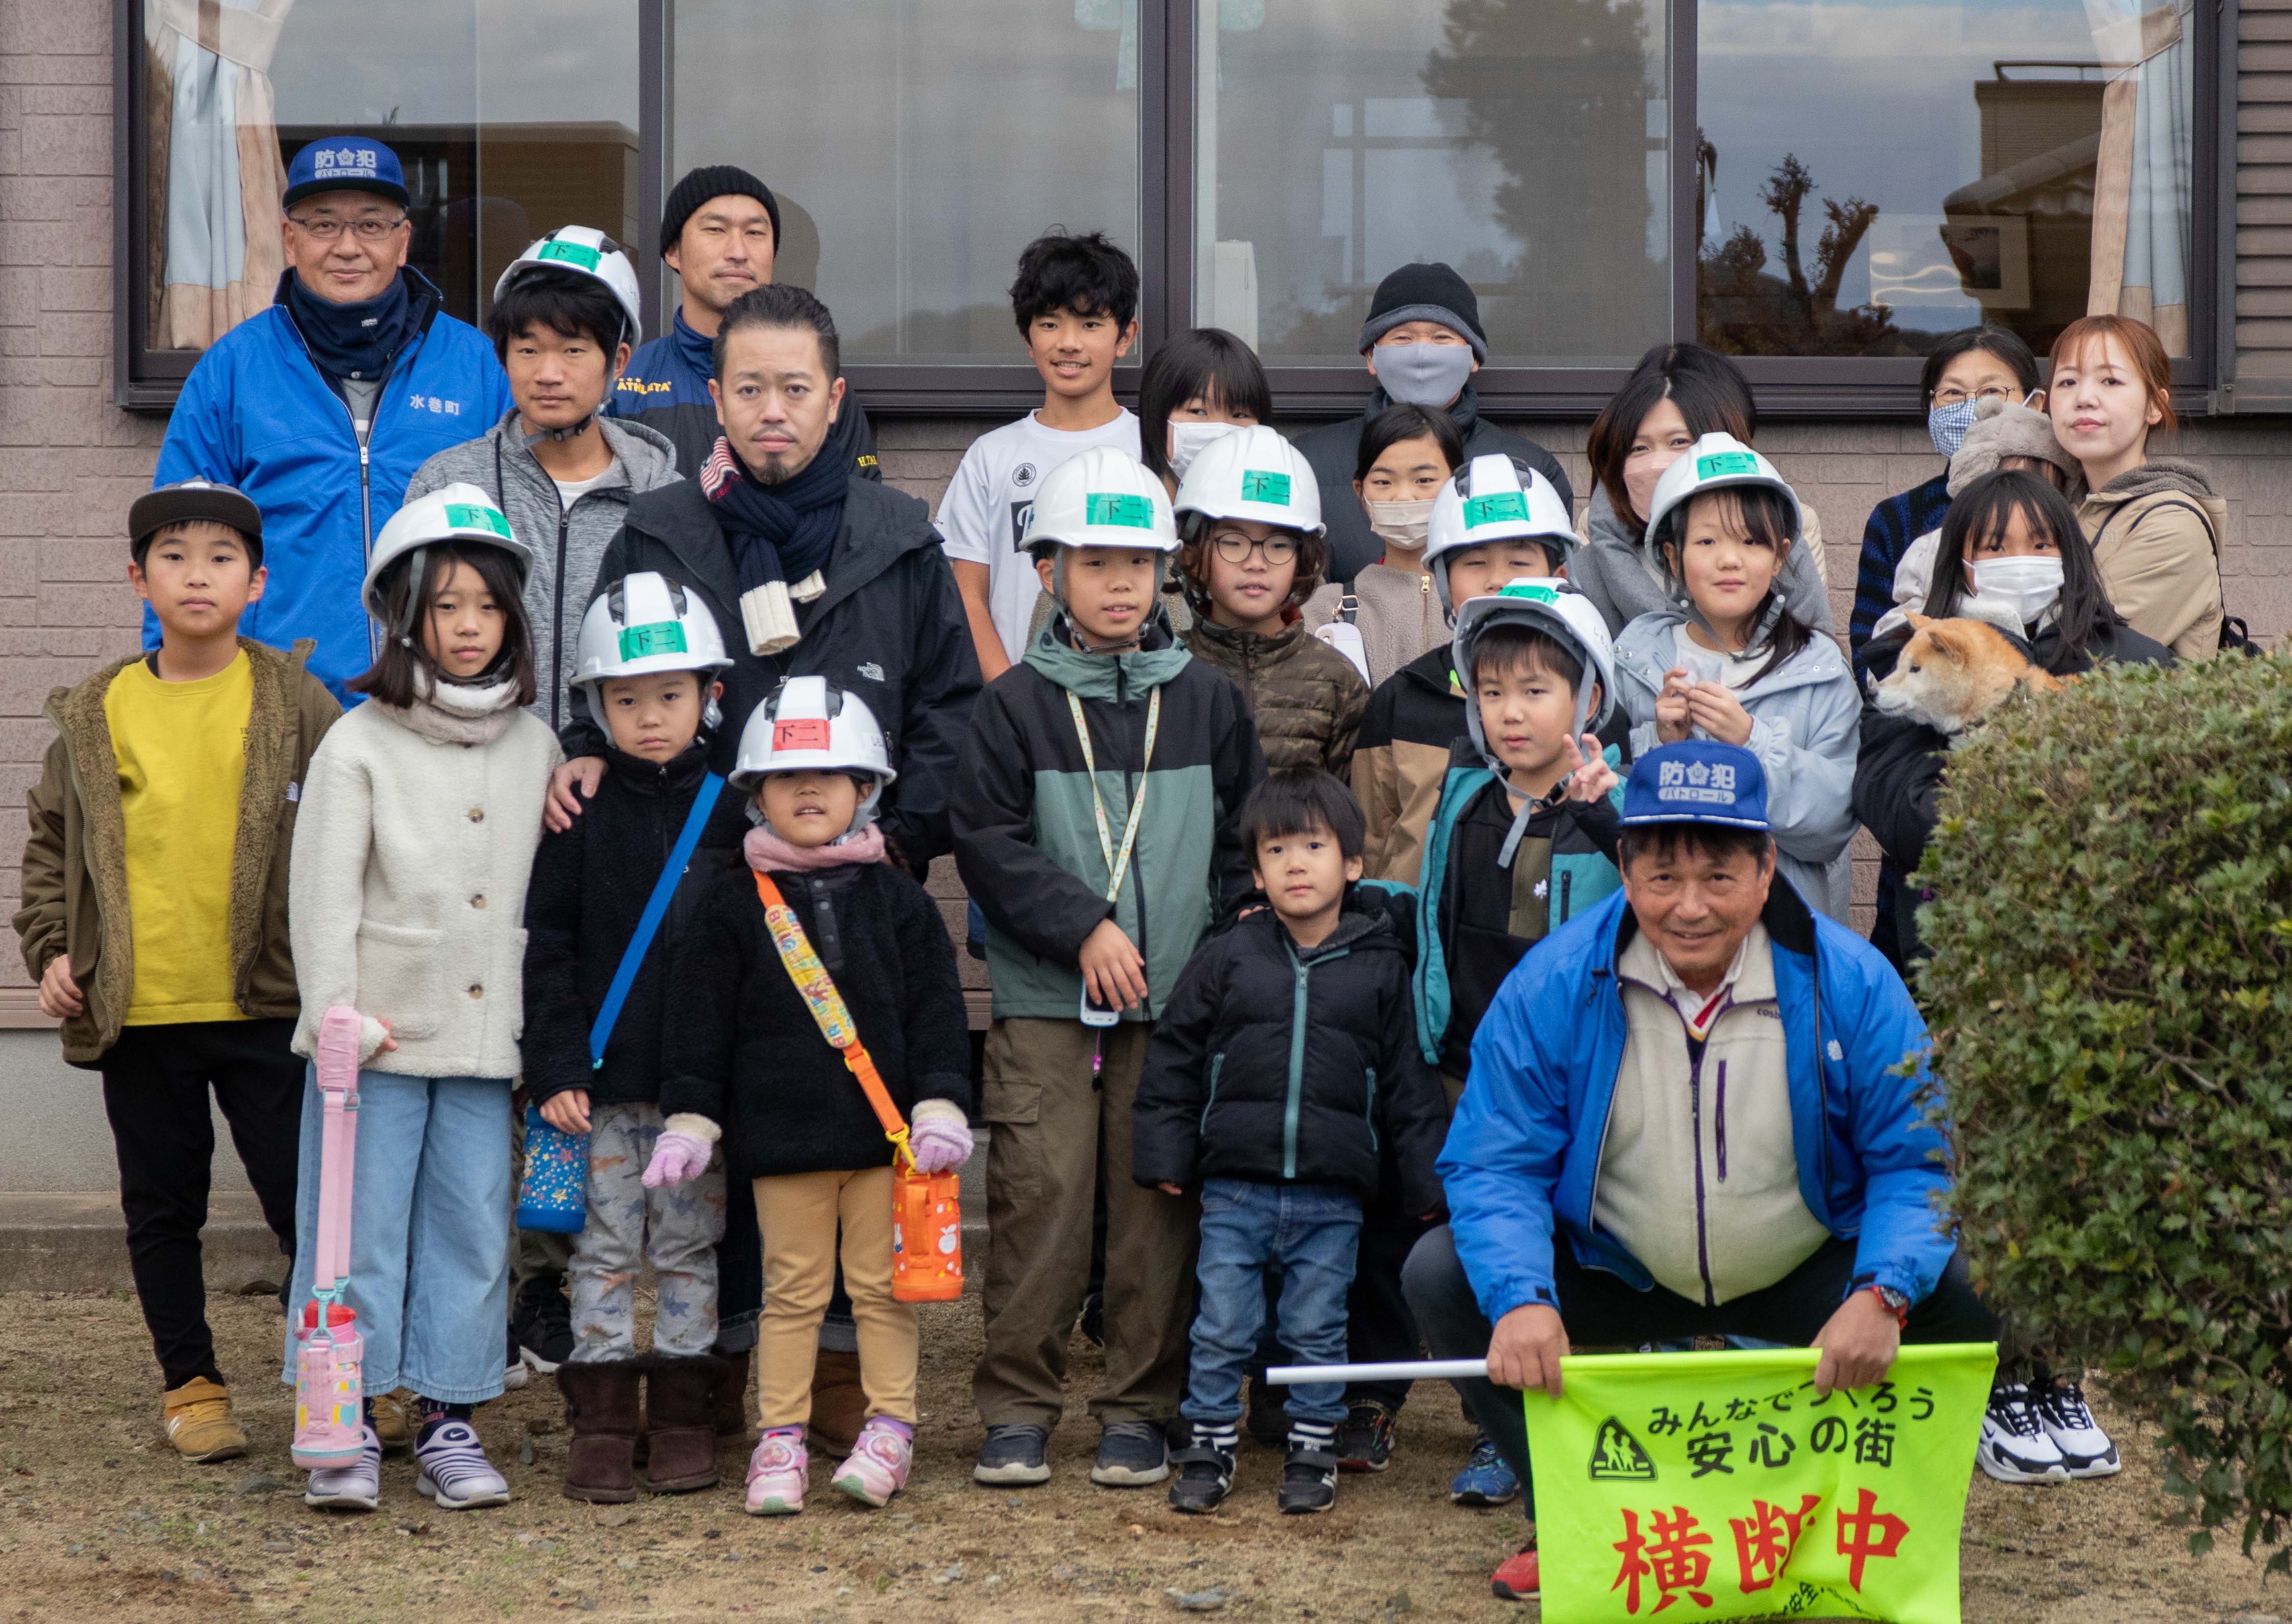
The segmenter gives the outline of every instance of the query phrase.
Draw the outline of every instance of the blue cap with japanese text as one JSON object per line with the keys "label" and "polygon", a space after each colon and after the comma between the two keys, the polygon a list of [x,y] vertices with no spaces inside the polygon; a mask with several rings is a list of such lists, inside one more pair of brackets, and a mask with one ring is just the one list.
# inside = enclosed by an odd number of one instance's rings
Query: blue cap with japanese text
{"label": "blue cap with japanese text", "polygon": [[374,193],[406,206],[410,199],[398,156],[386,145],[365,136],[336,135],[312,141],[299,149],[288,166],[282,206],[289,208],[304,198],[330,191],[351,190]]}
{"label": "blue cap with japanese text", "polygon": [[1626,827],[1691,822],[1769,831],[1764,772],[1756,756],[1746,748],[1711,740],[1693,740],[1657,747],[1636,760],[1626,783],[1620,821]]}

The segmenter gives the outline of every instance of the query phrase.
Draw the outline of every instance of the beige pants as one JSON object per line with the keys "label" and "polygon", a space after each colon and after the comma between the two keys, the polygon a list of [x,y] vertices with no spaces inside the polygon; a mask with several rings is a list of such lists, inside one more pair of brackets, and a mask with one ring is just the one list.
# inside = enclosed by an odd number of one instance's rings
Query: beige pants
{"label": "beige pants", "polygon": [[832,1293],[839,1221],[842,1232],[841,1262],[855,1314],[866,1415],[916,1423],[918,1327],[913,1306],[893,1299],[893,1172],[885,1167],[856,1171],[829,1171],[755,1179],[753,1187],[763,1254],[764,1296],[756,1352],[760,1426],[765,1429],[805,1424],[811,1413],[819,1329]]}

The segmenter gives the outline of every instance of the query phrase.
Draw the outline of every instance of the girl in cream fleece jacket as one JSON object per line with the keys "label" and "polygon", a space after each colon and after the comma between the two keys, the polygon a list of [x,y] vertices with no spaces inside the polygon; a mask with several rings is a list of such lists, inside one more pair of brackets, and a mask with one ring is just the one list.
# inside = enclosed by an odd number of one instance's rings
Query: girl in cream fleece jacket
{"label": "girl in cream fleece jacket", "polygon": [[[512,1086],[520,1069],[524,899],[558,745],[545,725],[525,711],[537,683],[520,588],[524,549],[456,529],[391,553],[386,531],[366,594],[388,637],[374,667],[351,685],[368,698],[345,716],[311,763],[292,852],[290,927],[304,1014],[294,1046],[309,1056],[327,1008],[349,1005],[363,1018],[348,1301],[359,1319],[368,1394],[408,1386],[421,1396],[417,1489],[448,1509],[506,1502],[506,1483],[487,1461],[469,1419],[470,1407],[503,1391],[502,1329],[507,1312]],[[322,1110],[313,1067],[304,1100],[295,1308],[308,1301],[316,1232]],[[365,1453],[355,1466],[312,1472],[306,1504],[370,1510],[378,1491],[379,1448],[369,1419]],[[294,1380],[295,1342],[290,1326],[285,1379]]]}

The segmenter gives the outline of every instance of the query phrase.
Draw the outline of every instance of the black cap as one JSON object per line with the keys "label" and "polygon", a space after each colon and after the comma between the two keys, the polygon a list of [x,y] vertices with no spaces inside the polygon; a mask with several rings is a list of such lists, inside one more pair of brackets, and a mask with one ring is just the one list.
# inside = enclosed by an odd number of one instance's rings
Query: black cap
{"label": "black cap", "polygon": [[1480,319],[1476,296],[1463,277],[1445,263],[1420,263],[1401,266],[1386,276],[1376,287],[1368,316],[1360,331],[1360,346],[1364,353],[1384,334],[1412,320],[1432,320],[1450,327],[1466,338],[1477,359],[1484,363],[1489,360],[1489,346]]}
{"label": "black cap", "polygon": [[781,238],[781,216],[777,198],[760,179],[734,165],[699,166],[689,172],[674,186],[665,203],[659,246],[664,255],[676,246],[685,223],[711,198],[728,195],[746,195],[762,203],[771,220],[776,250]]}
{"label": "black cap", "polygon": [[245,538],[252,563],[260,566],[262,559],[262,518],[258,508],[243,492],[230,486],[197,479],[157,487],[135,500],[130,508],[129,525],[133,556],[140,564],[154,532],[165,526],[185,521],[213,521],[238,530]]}

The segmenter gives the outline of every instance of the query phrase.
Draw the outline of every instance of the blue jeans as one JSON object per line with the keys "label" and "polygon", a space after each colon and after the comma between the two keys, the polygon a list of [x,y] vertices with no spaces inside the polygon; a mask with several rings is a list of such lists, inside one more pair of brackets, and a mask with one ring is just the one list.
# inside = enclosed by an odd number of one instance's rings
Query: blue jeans
{"label": "blue jeans", "polygon": [[[440,1402],[474,1403],[503,1392],[513,1192],[510,1177],[512,1106],[510,1079],[408,1076],[368,1071],[359,1072],[347,1303],[355,1312],[364,1346],[362,1379],[369,1395],[402,1386]],[[288,1303],[284,1381],[295,1382],[295,1329],[311,1295],[322,1154],[323,1106],[313,1068],[306,1070],[300,1145],[296,1256]]]}
{"label": "blue jeans", "polygon": [[[1213,1426],[1232,1424],[1242,1416],[1241,1385],[1267,1317],[1265,1278],[1269,1267],[1279,1267],[1281,1281],[1277,1317],[1279,1343],[1303,1365],[1339,1364],[1346,1358],[1347,1305],[1361,1222],[1360,1201],[1349,1192],[1325,1185],[1282,1185],[1213,1179],[1204,1184],[1198,1268],[1198,1306],[1192,1329],[1189,1392],[1180,1410],[1188,1420]],[[1334,1381],[1290,1386],[1286,1412],[1295,1421],[1335,1426],[1345,1418],[1344,1384]]]}

